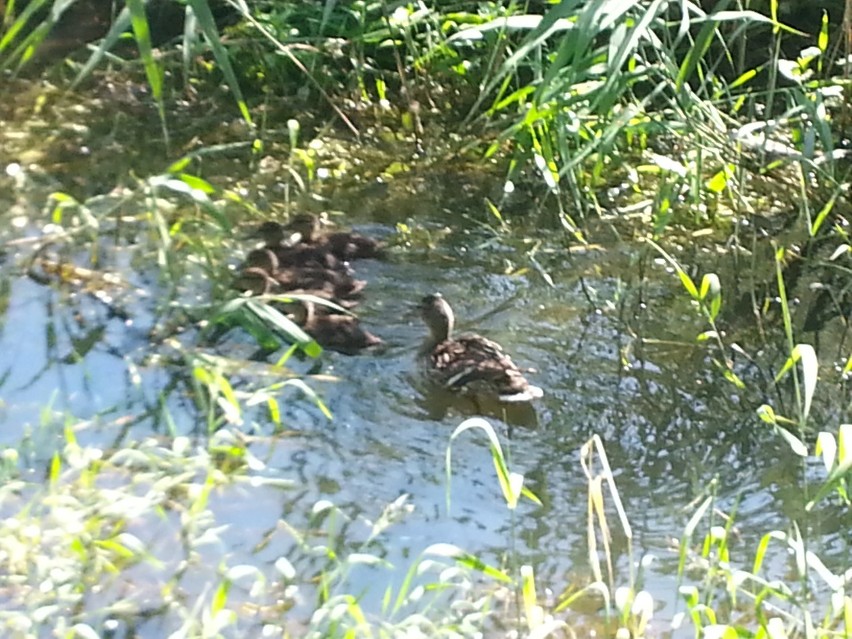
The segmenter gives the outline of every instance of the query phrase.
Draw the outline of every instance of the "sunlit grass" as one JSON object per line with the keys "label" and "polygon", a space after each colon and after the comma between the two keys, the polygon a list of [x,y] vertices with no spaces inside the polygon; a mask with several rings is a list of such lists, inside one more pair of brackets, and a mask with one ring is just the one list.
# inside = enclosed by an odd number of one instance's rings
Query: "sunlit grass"
{"label": "sunlit grass", "polygon": [[[638,236],[650,238],[696,309],[697,343],[711,345],[712,363],[738,392],[754,383],[741,374],[743,357],[771,383],[755,393],[792,401],[761,404],[754,425],[767,424],[804,462],[789,469],[801,479],[809,508],[849,508],[850,425],[818,424],[811,411],[820,373],[816,349],[799,335],[784,270],[793,244],[830,237],[825,284],[835,308],[843,313],[849,248],[844,195],[849,187],[831,118],[842,103],[841,84],[831,78],[828,19],[818,25],[816,47],[791,61],[781,58],[786,28],[774,16],[733,9],[708,16],[692,5],[666,1],[614,3],[598,1],[546,5],[542,15],[520,14],[521,4],[466,6],[446,15],[432,7],[316,3],[262,16],[246,13],[239,44],[225,43],[203,2],[189,2],[190,25],[182,41],[183,81],[192,76],[192,55],[199,52],[221,75],[245,123],[257,119],[240,86],[251,75],[266,95],[277,95],[295,76],[305,99],[319,93],[354,133],[350,115],[373,103],[373,118],[409,135],[422,136],[423,120],[445,133],[440,115],[490,136],[480,141],[485,159],[501,161],[508,195],[517,186],[533,193],[573,242],[588,242],[588,220],[624,217],[627,204],[642,212]],[[292,481],[271,475],[246,442],[253,408],[262,404],[277,432],[284,428],[282,389],[295,388],[330,417],[309,376],[294,371],[297,355],[319,356],[318,347],[267,299],[246,299],[227,289],[227,263],[235,253],[234,228],[259,215],[258,204],[193,172],[218,148],[205,147],[158,174],[135,177],[126,192],[81,200],[56,192],[47,211],[52,225],[31,259],[46,283],[91,295],[119,318],[125,304],[143,304],[154,317],[148,352],[125,355],[131,379],[150,360],[174,373],[158,400],[188,395],[198,416],[197,442],[168,427],[169,441],[147,439],[108,450],[78,445],[72,428],[64,429],[61,449],[47,465],[24,460],[45,475],[35,479],[20,471],[21,452],[9,447],[0,457],[0,559],[5,605],[0,624],[14,638],[47,633],[97,636],[154,615],[166,619],[174,637],[268,634],[279,636],[477,636],[498,626],[518,636],[586,636],[572,611],[581,600],[597,604],[594,627],[617,638],[652,635],[656,596],[641,583],[645,564],[633,554],[630,503],[623,503],[601,439],[593,437],[580,451],[587,482],[589,583],[543,584],[530,565],[493,566],[452,543],[436,544],[414,559],[399,586],[376,579],[384,595],[380,611],[363,604],[352,573],[364,569],[392,572],[379,545],[413,506],[404,497],[374,513],[367,539],[347,540],[348,514],[327,501],[313,504],[311,528],[280,521],[297,550],[269,564],[232,563],[224,552],[216,565],[203,565],[203,549],[223,543],[211,497],[247,487],[287,489]],[[712,484],[700,498],[677,541],[680,609],[673,624],[704,637],[849,637],[852,614],[848,570],[829,570],[815,554],[800,521],[783,530],[766,530],[748,559],[732,548],[737,514],[720,511]],[[695,240],[681,229],[724,233],[743,254],[762,240],[757,231],[740,231],[739,221],[787,213],[793,210],[793,241],[775,251],[768,298],[780,311],[784,359],[774,369],[725,331],[724,283],[714,270],[699,276],[669,245]],[[166,109],[173,69],[153,51],[141,2],[130,2],[84,65],[74,68],[78,83],[90,76],[130,25],[167,143],[171,132]],[[495,480],[515,523],[522,495],[537,504],[493,427],[482,419],[459,425],[446,451],[449,496],[452,445],[462,434],[485,433],[495,466]],[[220,326],[247,333],[260,348],[280,354],[265,370],[273,382],[236,379],[250,368],[244,360],[213,353],[205,339]],[[31,59],[55,18],[24,28],[42,2],[31,2],[0,38],[0,65],[17,69]],[[318,169],[295,119],[289,119],[285,186],[302,193],[312,190]],[[122,248],[129,232],[149,277],[147,289],[104,271],[110,249]],[[729,52],[749,46],[747,35],[769,31],[772,56],[756,65]],[[486,200],[481,210],[496,234],[513,233],[502,203]],[[400,233],[407,242],[433,248],[438,234],[415,224]],[[266,149],[265,131],[243,129],[255,163]],[[825,481],[808,484],[804,461],[820,459]],[[86,355],[91,339],[75,339],[67,362]],[[627,541],[625,556],[616,556],[611,543],[614,529]],[[553,285],[532,248],[526,259]],[[770,561],[787,569],[783,582],[766,568]],[[626,578],[613,568],[621,559],[630,566]],[[254,64],[232,68],[232,57]]]}
{"label": "sunlit grass", "polygon": [[[272,566],[266,559],[245,557],[238,563],[225,552],[212,565],[203,559],[225,543],[233,524],[222,525],[219,510],[231,500],[255,491],[287,491],[297,486],[294,481],[276,476],[252,453],[246,437],[228,429],[219,430],[201,447],[180,436],[166,446],[151,438],[113,451],[78,444],[73,423],[65,431],[65,445],[48,465],[46,482],[26,478],[10,467],[0,493],[0,507],[4,516],[0,529],[0,560],[6,603],[0,617],[4,637],[28,637],[50,632],[72,632],[79,636],[98,636],[111,629],[143,625],[152,617],[173,636],[211,636],[230,632],[255,633],[260,625],[283,636],[339,637],[375,633],[390,636],[412,631],[428,636],[475,636],[489,615],[492,587],[483,582],[490,573],[476,558],[445,543],[432,546],[415,559],[399,587],[387,587],[380,609],[365,609],[350,592],[352,571],[370,569],[390,580],[392,567],[380,556],[387,533],[413,510],[406,495],[374,513],[365,539],[347,539],[351,517],[326,500],[315,502],[307,525],[280,520],[280,531],[274,534],[280,554]],[[246,542],[261,548],[270,542],[259,537]]]}

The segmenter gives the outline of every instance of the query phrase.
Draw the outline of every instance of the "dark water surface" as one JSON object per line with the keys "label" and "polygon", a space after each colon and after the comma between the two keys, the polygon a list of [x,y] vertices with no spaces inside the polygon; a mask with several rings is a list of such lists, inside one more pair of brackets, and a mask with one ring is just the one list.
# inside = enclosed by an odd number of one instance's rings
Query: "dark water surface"
{"label": "dark water surface", "polygon": [[[298,528],[315,502],[328,499],[355,521],[345,526],[353,542],[368,535],[361,519],[374,520],[385,505],[406,494],[413,511],[376,542],[394,570],[366,568],[352,572],[351,592],[363,592],[365,608],[378,610],[388,579],[399,585],[411,561],[432,543],[451,542],[495,565],[508,566],[511,547],[519,564],[532,564],[540,586],[555,593],[591,582],[586,535],[588,483],[580,464],[579,448],[595,433],[603,440],[633,532],[634,559],[653,554],[643,582],[659,604],[650,635],[665,635],[677,607],[677,555],[671,547],[714,479],[719,509],[736,512],[735,560],[748,569],[760,537],[772,528],[787,529],[791,517],[807,531],[814,551],[836,567],[846,562],[848,523],[817,510],[805,519],[797,469],[801,462],[754,414],[765,390],[738,392],[714,369],[705,345],[696,345],[695,336],[705,328],[676,280],[643,246],[615,241],[603,226],[590,234],[600,247],[569,253],[547,209],[515,217],[513,236],[542,242],[536,260],[554,281],[551,287],[525,253],[531,245],[490,230],[488,212],[470,204],[503,189],[498,176],[466,176],[432,169],[421,177],[416,168],[387,187],[376,181],[320,187],[329,200],[313,207],[347,211],[346,224],[393,239],[397,221],[430,230],[438,240],[433,248],[397,246],[387,261],[358,262],[355,270],[370,283],[359,315],[387,344],[383,350],[354,357],[325,353],[321,372],[337,376],[338,382],[310,381],[334,414],[331,421],[292,388],[281,392],[285,433],[278,435],[263,408],[250,409],[243,429],[252,435],[251,452],[266,463],[265,475],[294,482],[285,489],[238,484],[212,496],[210,506],[225,529],[222,546],[205,550],[214,566],[223,553],[231,564],[252,563],[269,569],[294,543],[278,524],[282,518]],[[127,282],[111,293],[130,317],[110,317],[108,307],[77,287],[40,284],[24,275],[33,245],[20,240],[39,237],[46,220],[40,213],[52,186],[5,179],[2,282],[9,290],[0,328],[0,443],[14,447],[27,435],[22,464],[44,469],[61,441],[63,415],[92,422],[77,431],[82,443],[106,448],[153,435],[166,442],[176,433],[203,442],[207,428],[190,400],[176,392],[166,400],[175,433],[157,409],[160,394],[176,374],[175,367],[151,355],[169,350],[148,337],[153,326],[162,327],[169,292],[141,238],[136,246],[101,238],[103,265]],[[511,468],[524,474],[543,506],[523,500],[513,518],[503,502],[486,440],[470,432],[454,442],[451,511],[447,513],[444,457],[450,434],[471,412],[463,405],[425,394],[415,366],[415,351],[425,331],[411,305],[424,295],[439,290],[453,304],[462,329],[475,329],[503,344],[546,395],[534,412],[511,426],[491,417],[511,458]],[[200,264],[179,281],[175,301],[202,308],[223,291],[211,285],[211,273],[226,274],[226,264]],[[208,350],[237,359],[247,359],[254,350],[249,338],[236,331]],[[612,517],[617,585],[628,585],[627,542]],[[836,432],[836,404],[822,388],[818,411],[827,421],[819,427]],[[775,578],[786,573],[786,557],[771,553],[766,571]],[[570,613],[571,623],[598,625],[596,611]],[[231,376],[237,389],[258,383],[251,373]],[[197,331],[191,326],[177,337],[187,347],[197,344]],[[232,265],[247,247],[235,241]],[[224,187],[225,175],[204,175]],[[79,361],[72,353],[91,344]],[[139,568],[138,580],[156,579]],[[159,636],[154,622],[144,636]],[[758,385],[744,365],[741,375]],[[688,627],[673,636],[693,636]]]}

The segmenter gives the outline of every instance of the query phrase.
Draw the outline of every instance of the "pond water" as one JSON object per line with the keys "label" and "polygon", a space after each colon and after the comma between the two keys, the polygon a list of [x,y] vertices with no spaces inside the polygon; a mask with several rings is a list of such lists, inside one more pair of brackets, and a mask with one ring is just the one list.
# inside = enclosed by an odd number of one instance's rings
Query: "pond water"
{"label": "pond water", "polygon": [[[388,166],[392,156],[369,149],[362,177],[316,187],[326,200],[300,199],[305,207],[347,212],[341,223],[398,242],[387,260],[356,263],[357,276],[370,281],[359,315],[387,344],[381,349],[353,357],[325,352],[320,372],[337,380],[307,379],[334,415],[331,421],[295,388],[281,391],[283,432],[273,424],[265,407],[250,408],[241,429],[250,437],[250,451],[265,464],[263,475],[293,481],[289,489],[238,484],[213,494],[209,506],[225,529],[221,546],[203,551],[211,563],[255,564],[272,573],[275,559],[290,552],[295,543],[279,523],[307,527],[314,503],[327,499],[353,520],[338,522],[354,549],[385,506],[405,494],[413,509],[372,545],[394,569],[359,568],[348,577],[367,610],[378,611],[387,583],[400,585],[411,562],[428,546],[452,542],[493,565],[531,564],[541,586],[558,593],[592,582],[586,539],[588,482],[580,463],[579,448],[595,433],[602,438],[632,529],[633,561],[652,554],[643,582],[658,603],[651,636],[692,636],[692,629],[669,630],[678,606],[677,554],[672,545],[715,480],[718,509],[736,512],[734,555],[748,569],[761,536],[773,528],[787,530],[791,517],[806,531],[815,552],[836,568],[848,561],[849,519],[821,508],[806,516],[796,468],[801,464],[782,440],[758,419],[754,410],[771,393],[745,362],[737,370],[754,390],[737,391],[714,369],[708,347],[695,342],[705,327],[674,275],[643,245],[620,241],[602,221],[589,225],[588,235],[597,246],[571,252],[548,207],[512,217],[512,233],[501,233],[481,201],[503,190],[499,176],[414,165],[392,179],[366,177],[379,156]],[[203,442],[208,435],[206,421],[184,391],[163,392],[186,372],[174,363],[176,354],[150,334],[169,334],[170,303],[200,309],[228,295],[220,282],[249,246],[234,234],[217,262],[185,266],[175,291],[163,280],[143,233],[113,239],[108,228],[98,241],[99,267],[118,274],[125,282],[105,305],[78,286],[44,285],[26,276],[27,262],[48,218],[39,213],[57,181],[80,185],[91,170],[101,182],[98,164],[83,162],[39,180],[6,180],[11,195],[3,210],[3,286],[7,287],[0,339],[1,443],[12,446],[28,437],[21,464],[42,473],[60,443],[65,414],[83,422],[77,433],[81,443],[110,448],[154,435],[165,443],[178,434]],[[446,508],[445,453],[451,432],[472,413],[469,406],[424,393],[414,357],[425,330],[411,304],[437,290],[453,304],[462,329],[474,329],[500,342],[546,393],[532,413],[490,419],[510,457],[510,468],[523,474],[542,506],[523,500],[514,514],[504,504],[486,439],[472,431],[454,441],[450,510]],[[247,362],[256,349],[248,336],[235,329],[213,346],[205,346],[192,324],[172,333],[184,347],[244,361],[247,369],[230,377],[237,390],[264,382],[256,363]],[[820,387],[817,413],[823,429],[835,430],[846,396]],[[630,571],[627,538],[614,526],[615,585],[627,585]],[[213,184],[259,192],[242,166],[238,179],[217,167],[203,176]],[[399,221],[430,235],[433,244],[397,241]],[[571,624],[603,627],[595,606],[568,614]],[[787,571],[785,552],[770,555],[766,573],[777,578]],[[91,246],[82,241],[66,258],[90,267]],[[140,636],[161,637],[160,620],[139,623]],[[287,191],[273,180],[260,189],[267,200]],[[134,573],[140,583],[157,580],[154,569]],[[780,345],[765,356],[777,368],[782,362]],[[759,343],[754,335],[741,328],[741,343]],[[505,206],[520,211],[529,204],[519,197]],[[527,255],[534,242],[541,243],[533,264]],[[200,594],[204,583],[182,585]],[[150,543],[169,544],[148,531]]]}

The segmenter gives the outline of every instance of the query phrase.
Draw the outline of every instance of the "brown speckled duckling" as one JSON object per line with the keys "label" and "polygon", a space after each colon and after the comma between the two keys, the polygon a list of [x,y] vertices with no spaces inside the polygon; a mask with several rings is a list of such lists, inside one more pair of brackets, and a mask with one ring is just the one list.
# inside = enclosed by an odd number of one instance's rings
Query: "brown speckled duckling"
{"label": "brown speckled duckling", "polygon": [[[232,287],[241,293],[254,296],[267,295],[284,295],[289,294],[308,295],[326,300],[344,309],[352,309],[359,303],[355,300],[337,298],[325,289],[295,288],[283,288],[280,281],[269,275],[265,269],[258,267],[248,267],[241,270],[233,280]],[[328,313],[334,313],[335,309],[328,307],[324,307]]]}
{"label": "brown speckled duckling", "polygon": [[275,292],[276,282],[265,269],[258,267],[248,267],[241,270],[235,277],[232,283],[232,288],[242,293],[249,293],[252,295],[263,295]]}
{"label": "brown speckled duckling", "polygon": [[252,250],[248,253],[242,267],[245,268],[259,268],[265,270],[270,276],[278,270],[279,266],[279,262],[274,252],[266,247]]}
{"label": "brown speckled duckling", "polygon": [[249,252],[244,263],[244,270],[251,268],[259,268],[265,270],[278,285],[269,292],[292,291],[299,289],[309,289],[313,291],[323,291],[322,297],[334,300],[353,301],[359,298],[366,285],[365,280],[358,280],[340,271],[326,268],[314,267],[288,267],[280,268],[276,255],[271,249],[256,249]]}
{"label": "brown speckled duckling", "polygon": [[451,307],[439,293],[423,297],[418,307],[430,333],[422,349],[431,377],[446,388],[460,392],[494,396],[504,402],[525,402],[542,397],[542,389],[529,383],[520,370],[497,343],[475,334],[466,334],[453,338],[452,333],[454,317]]}
{"label": "brown speckled duckling", "polygon": [[289,230],[283,225],[277,222],[270,221],[262,223],[250,236],[264,241],[264,249],[271,251],[277,258],[279,267],[315,267],[346,272],[348,267],[345,261],[338,258],[327,246],[310,244],[299,241],[292,243],[292,239],[295,232]]}
{"label": "brown speckled duckling", "polygon": [[300,244],[326,249],[337,258],[344,261],[353,259],[372,258],[382,257],[383,244],[375,239],[352,232],[342,232],[324,233],[321,228],[323,222],[321,218],[310,214],[298,214],[284,227],[293,233],[298,233],[300,237]]}
{"label": "brown speckled duckling", "polygon": [[301,300],[291,305],[291,311],[294,321],[298,324],[323,347],[350,355],[357,354],[360,350],[383,344],[382,340],[365,329],[360,324],[358,318],[349,315],[329,314],[323,311],[319,311],[314,303],[305,300]]}

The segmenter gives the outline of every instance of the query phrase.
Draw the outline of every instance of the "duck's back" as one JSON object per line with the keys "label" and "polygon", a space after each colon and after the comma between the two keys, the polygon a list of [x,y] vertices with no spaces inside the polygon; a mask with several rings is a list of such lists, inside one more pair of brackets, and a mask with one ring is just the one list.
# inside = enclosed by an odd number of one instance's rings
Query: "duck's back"
{"label": "duck's back", "polygon": [[327,247],[331,253],[341,260],[372,258],[380,257],[382,253],[382,244],[375,239],[350,232],[338,232],[325,235],[318,244]]}
{"label": "duck's back", "polygon": [[329,314],[325,314],[317,316],[303,328],[322,346],[346,354],[355,354],[361,350],[382,344],[382,340],[362,327],[356,318],[350,316]]}
{"label": "duck's back", "polygon": [[429,356],[433,376],[443,385],[450,389],[498,396],[502,401],[526,401],[542,396],[542,391],[537,387],[530,385],[520,370],[497,343],[475,334],[457,336],[440,343],[430,351]]}

